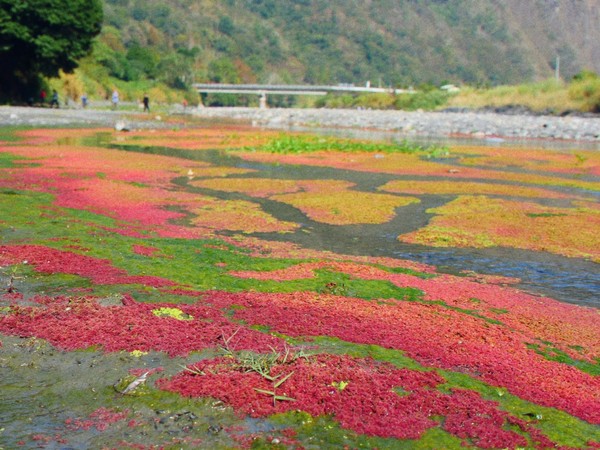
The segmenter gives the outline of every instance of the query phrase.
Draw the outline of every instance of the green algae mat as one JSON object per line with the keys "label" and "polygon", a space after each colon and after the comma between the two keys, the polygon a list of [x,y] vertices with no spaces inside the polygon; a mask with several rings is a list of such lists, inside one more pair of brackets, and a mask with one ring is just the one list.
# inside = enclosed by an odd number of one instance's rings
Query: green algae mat
{"label": "green algae mat", "polygon": [[[333,448],[600,448],[600,316],[597,308],[568,303],[520,289],[518,278],[467,271],[449,274],[429,264],[368,250],[370,235],[388,235],[388,247],[484,249],[535,253],[595,269],[600,259],[600,152],[478,147],[432,148],[406,143],[379,143],[259,130],[242,126],[199,127],[122,132],[106,129],[2,130],[0,143],[0,448],[111,448],[126,449],[235,448],[310,449]],[[347,244],[334,248],[325,243],[337,241]]]}

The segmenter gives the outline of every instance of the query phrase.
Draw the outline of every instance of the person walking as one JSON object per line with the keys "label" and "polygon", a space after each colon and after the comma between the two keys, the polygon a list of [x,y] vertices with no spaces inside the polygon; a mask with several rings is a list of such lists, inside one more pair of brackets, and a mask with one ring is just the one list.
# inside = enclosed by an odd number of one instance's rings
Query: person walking
{"label": "person walking", "polygon": [[112,95],[112,106],[113,110],[116,110],[118,106],[119,102],[119,94],[117,90],[115,89],[114,88]]}
{"label": "person walking", "polygon": [[50,107],[52,108],[56,107],[58,110],[59,106],[59,99],[58,92],[55,90],[53,90],[52,99],[51,97]]}
{"label": "person walking", "polygon": [[147,94],[145,93],[143,97],[143,111],[146,112],[150,112],[149,103],[149,98]]}

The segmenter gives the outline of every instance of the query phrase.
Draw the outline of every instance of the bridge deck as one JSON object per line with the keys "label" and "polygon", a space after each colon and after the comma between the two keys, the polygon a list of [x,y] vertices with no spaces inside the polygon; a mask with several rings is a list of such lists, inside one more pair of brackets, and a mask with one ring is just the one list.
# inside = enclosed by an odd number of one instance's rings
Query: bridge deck
{"label": "bridge deck", "polygon": [[200,93],[226,93],[263,95],[270,94],[295,95],[325,95],[332,92],[363,93],[411,93],[414,91],[389,88],[382,88],[364,87],[348,85],[329,86],[325,85],[272,85],[250,84],[237,84],[197,83],[192,86]]}

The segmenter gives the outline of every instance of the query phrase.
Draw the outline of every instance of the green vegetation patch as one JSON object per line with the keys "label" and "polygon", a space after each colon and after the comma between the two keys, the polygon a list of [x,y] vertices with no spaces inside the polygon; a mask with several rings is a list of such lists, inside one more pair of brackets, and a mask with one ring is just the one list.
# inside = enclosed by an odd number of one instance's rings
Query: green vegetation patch
{"label": "green vegetation patch", "polygon": [[[393,450],[400,449],[436,450],[441,448],[450,449],[462,449],[460,439],[438,428],[427,430],[419,440],[407,440],[389,439],[359,435],[347,429],[343,429],[333,418],[326,416],[314,417],[304,411],[292,411],[286,413],[274,415],[269,420],[282,427],[292,428],[295,432],[295,440],[315,448],[330,448],[385,449]],[[269,446],[264,441],[255,443],[251,448],[278,448]]]}
{"label": "green vegetation patch", "polygon": [[344,139],[311,135],[294,135],[282,133],[277,137],[261,147],[249,147],[245,149],[265,151],[273,153],[309,153],[323,151],[356,152],[374,152],[397,153],[414,153],[423,152],[428,148],[418,144],[407,141],[397,143],[365,142],[356,140]]}
{"label": "green vegetation patch", "polygon": [[534,343],[527,344],[527,347],[533,350],[537,353],[543,356],[546,360],[554,361],[573,366],[584,372],[594,376],[600,376],[600,358],[597,358],[595,363],[591,363],[583,360],[578,360],[573,358],[550,343],[543,342],[539,344],[532,344]]}

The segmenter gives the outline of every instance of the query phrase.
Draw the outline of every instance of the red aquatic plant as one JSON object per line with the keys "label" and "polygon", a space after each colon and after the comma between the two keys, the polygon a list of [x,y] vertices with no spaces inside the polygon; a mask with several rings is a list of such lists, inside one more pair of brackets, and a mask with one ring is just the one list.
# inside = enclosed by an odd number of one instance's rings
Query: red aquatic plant
{"label": "red aquatic plant", "polygon": [[96,284],[141,284],[154,287],[172,286],[176,284],[160,277],[146,276],[136,276],[128,275],[126,271],[112,266],[110,261],[36,245],[17,245],[13,246],[0,246],[0,264],[17,264],[25,261],[39,272],[49,274],[55,274],[60,273],[76,275],[89,278]]}
{"label": "red aquatic plant", "polygon": [[332,261],[318,261],[320,262],[303,263],[274,271],[231,271],[231,275],[247,278],[276,280],[280,281],[314,277],[316,270],[324,269],[347,274],[359,279],[388,281],[400,287],[415,288],[423,292],[424,300],[434,302],[442,301],[449,306],[462,308],[493,320],[498,320],[507,326],[531,336],[532,341],[551,341],[562,351],[576,358],[583,358],[591,362],[600,356],[600,343],[594,336],[600,335],[600,325],[595,311],[555,301],[551,299],[532,296],[518,290],[496,285],[514,283],[513,279],[481,277],[477,275],[468,278],[442,275],[427,279],[405,274],[392,273],[372,265]]}
{"label": "red aquatic plant", "polygon": [[[38,297],[31,299],[44,306],[11,306],[9,314],[0,316],[0,333],[22,336],[34,336],[45,339],[57,347],[66,350],[84,349],[96,345],[109,352],[120,351],[163,351],[172,356],[185,355],[189,352],[218,347],[228,341],[237,348],[259,351],[283,347],[282,341],[276,337],[241,327],[224,317],[221,311],[204,305],[142,304],[124,296],[123,306],[100,306],[94,298]],[[171,310],[180,311],[184,321],[167,314]]]}
{"label": "red aquatic plant", "polygon": [[389,364],[345,356],[321,354],[285,363],[281,361],[270,370],[269,377],[283,381],[279,384],[226,358],[204,360],[191,366],[171,379],[158,380],[158,387],[192,397],[205,396],[216,397],[234,407],[237,411],[255,417],[265,417],[274,413],[295,410],[305,411],[314,416],[331,415],[345,428],[364,434],[402,439],[417,439],[428,429],[439,424],[433,417],[444,416],[444,429],[460,438],[471,441],[481,448],[509,448],[528,445],[524,437],[504,428],[513,417],[497,408],[497,403],[484,400],[475,391],[455,390],[445,394],[435,388],[445,381],[434,372],[399,369]]}
{"label": "red aquatic plant", "polygon": [[160,253],[160,248],[148,246],[136,244],[132,246],[132,248],[133,252],[140,255],[145,256],[151,257],[156,256],[157,253]]}
{"label": "red aquatic plant", "polygon": [[495,386],[505,387],[515,395],[542,405],[559,408],[592,423],[600,423],[600,380],[571,366],[545,359],[527,346],[536,338],[523,331],[519,332],[503,325],[491,323],[481,318],[448,309],[438,304],[423,304],[390,300],[383,302],[367,302],[363,300],[308,293],[278,294],[234,294],[215,293],[206,299],[211,303],[223,307],[234,304],[245,307],[234,311],[234,318],[245,321],[250,325],[268,326],[271,330],[293,336],[334,336],[346,341],[364,344],[373,344],[404,351],[407,355],[425,365],[465,372]]}
{"label": "red aquatic plant", "polygon": [[88,430],[91,428],[95,428],[99,431],[106,431],[109,426],[113,424],[124,420],[128,418],[130,414],[130,410],[116,411],[112,409],[101,407],[94,411],[85,419],[77,419],[69,418],[65,420],[65,424],[68,430],[75,431],[82,430]]}

